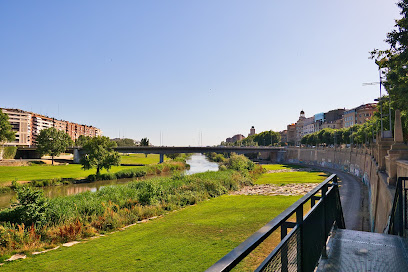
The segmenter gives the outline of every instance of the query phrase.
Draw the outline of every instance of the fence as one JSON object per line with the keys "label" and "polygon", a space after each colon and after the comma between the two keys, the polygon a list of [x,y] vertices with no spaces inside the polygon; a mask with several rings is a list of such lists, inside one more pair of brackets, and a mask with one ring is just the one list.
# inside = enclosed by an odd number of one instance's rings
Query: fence
{"label": "fence", "polygon": [[406,237],[408,226],[408,212],[407,207],[408,201],[407,196],[408,188],[406,188],[406,182],[408,179],[408,177],[399,177],[397,181],[393,205],[387,226],[383,232],[386,233]]}
{"label": "fence", "polygon": [[[337,176],[333,174],[271,221],[226,255],[212,266],[205,271],[209,272],[230,271],[251,252],[275,231],[280,228],[281,232],[281,242],[269,255],[255,271],[312,271],[314,270],[321,255],[326,255],[326,243],[330,230],[335,223],[338,228],[345,228],[337,181]],[[310,200],[311,205],[311,209],[304,217],[303,214],[304,205]],[[289,222],[289,218],[296,214],[296,222]],[[321,196],[317,196],[320,192]],[[291,229],[289,233],[287,229]]]}

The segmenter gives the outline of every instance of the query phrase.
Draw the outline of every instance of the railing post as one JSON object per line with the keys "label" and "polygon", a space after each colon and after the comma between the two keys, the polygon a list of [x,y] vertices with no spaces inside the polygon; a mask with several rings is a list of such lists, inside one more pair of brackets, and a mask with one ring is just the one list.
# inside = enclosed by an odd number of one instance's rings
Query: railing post
{"label": "railing post", "polygon": [[[281,271],[283,272],[287,272],[288,270],[288,255],[287,257],[288,250],[286,247],[282,247],[281,256],[281,266],[282,264]],[[281,240],[282,240],[286,237],[287,233],[287,227],[285,223],[285,221],[282,225],[281,223]]]}
{"label": "railing post", "polygon": [[398,200],[397,204],[398,210],[398,234],[399,236],[403,236],[403,228],[404,230],[403,221],[403,201],[402,182],[402,178],[399,178],[397,182]]}
{"label": "railing post", "polygon": [[304,258],[303,249],[303,204],[296,209],[296,223],[299,229],[299,238],[297,241],[297,271],[302,271],[303,263],[304,263],[303,258]]}
{"label": "railing post", "polygon": [[322,220],[323,228],[323,237],[322,258],[327,258],[326,243],[326,232],[327,234],[326,225],[326,201],[327,185],[324,185],[322,188],[322,194],[321,198],[322,202],[321,201],[323,212]]}

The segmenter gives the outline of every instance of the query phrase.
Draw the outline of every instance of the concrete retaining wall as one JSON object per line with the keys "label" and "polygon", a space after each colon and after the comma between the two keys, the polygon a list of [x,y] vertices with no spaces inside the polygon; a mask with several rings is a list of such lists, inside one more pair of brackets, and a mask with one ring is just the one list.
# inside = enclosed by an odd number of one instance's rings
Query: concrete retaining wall
{"label": "concrete retaining wall", "polygon": [[[287,149],[285,155],[285,161],[291,163],[302,163],[338,169],[351,173],[360,179],[369,189],[370,216],[372,231],[378,232],[382,232],[386,226],[392,208],[395,189],[387,183],[387,173],[378,171],[378,165],[374,156],[378,154],[376,147],[370,148],[305,148],[293,147]],[[408,160],[398,160],[397,167],[398,176],[408,176]]]}

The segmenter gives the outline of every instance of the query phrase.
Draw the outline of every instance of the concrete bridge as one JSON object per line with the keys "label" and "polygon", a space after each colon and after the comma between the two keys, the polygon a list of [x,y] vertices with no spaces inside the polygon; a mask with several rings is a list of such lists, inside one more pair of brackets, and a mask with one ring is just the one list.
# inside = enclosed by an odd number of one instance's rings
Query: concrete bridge
{"label": "concrete bridge", "polygon": [[[270,147],[266,146],[254,147],[221,146],[193,147],[189,146],[185,147],[152,146],[130,146],[126,147],[116,147],[114,150],[120,153],[132,153],[155,154],[160,154],[160,163],[163,162],[165,154],[183,153],[207,153],[211,152],[220,153],[228,153],[233,152],[239,154],[256,154],[260,153],[261,158],[265,159],[269,159],[276,162],[282,161],[284,157],[285,148],[281,147]],[[17,158],[39,158],[39,155],[35,146],[29,147],[19,147],[17,153]],[[81,147],[69,147],[65,152],[74,154],[74,163],[79,163],[80,159],[84,154],[84,149]]]}

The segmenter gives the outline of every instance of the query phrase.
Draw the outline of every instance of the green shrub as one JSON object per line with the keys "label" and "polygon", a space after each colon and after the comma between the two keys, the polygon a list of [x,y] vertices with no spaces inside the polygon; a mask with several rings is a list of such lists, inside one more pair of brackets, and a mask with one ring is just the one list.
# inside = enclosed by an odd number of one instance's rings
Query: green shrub
{"label": "green shrub", "polygon": [[44,225],[47,221],[48,199],[44,196],[44,192],[41,190],[34,189],[27,186],[23,186],[21,187],[17,187],[15,190],[17,194],[17,203],[14,209],[19,218],[15,218],[16,223],[23,223],[26,225],[31,225],[40,226]]}
{"label": "green shrub", "polygon": [[234,153],[232,153],[230,157],[231,158],[226,159],[223,164],[224,166],[225,164],[226,168],[242,172],[249,171],[254,169],[255,165],[253,162],[243,155],[238,155]]}
{"label": "green shrub", "polygon": [[17,149],[17,147],[15,146],[5,146],[3,150],[3,159],[14,159],[16,155]]}

